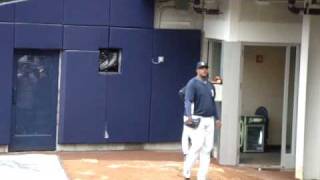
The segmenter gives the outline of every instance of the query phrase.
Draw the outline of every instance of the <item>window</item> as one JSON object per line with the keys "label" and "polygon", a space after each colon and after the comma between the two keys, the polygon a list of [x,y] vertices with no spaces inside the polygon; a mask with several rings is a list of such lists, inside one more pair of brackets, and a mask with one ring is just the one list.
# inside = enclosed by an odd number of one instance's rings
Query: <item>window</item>
{"label": "window", "polygon": [[99,73],[118,74],[122,73],[121,72],[121,49],[109,48],[107,49],[100,49],[99,60]]}

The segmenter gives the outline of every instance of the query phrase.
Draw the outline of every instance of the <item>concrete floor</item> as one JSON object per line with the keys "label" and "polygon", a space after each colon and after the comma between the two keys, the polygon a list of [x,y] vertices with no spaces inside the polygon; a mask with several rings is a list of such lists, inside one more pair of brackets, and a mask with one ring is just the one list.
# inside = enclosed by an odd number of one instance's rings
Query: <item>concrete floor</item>
{"label": "concrete floor", "polygon": [[[181,175],[183,163],[183,159],[180,152],[166,152],[144,151],[109,151],[105,152],[59,152],[58,154],[64,167],[64,168],[71,180],[171,180],[184,179]],[[287,180],[294,179],[294,172],[268,171],[259,171],[253,168],[219,166],[215,163],[209,168],[208,180]],[[194,170],[192,180],[196,179],[196,173],[197,169],[195,166]]]}
{"label": "concrete floor", "polygon": [[0,155],[0,165],[1,179],[6,180],[68,180],[68,179],[57,155],[53,154],[49,154],[25,153],[26,154],[19,153],[15,154],[11,153],[4,153]]}
{"label": "concrete floor", "polygon": [[241,153],[240,156],[240,164],[256,165],[271,166],[280,166],[280,159],[281,157],[280,152],[269,152],[265,153]]}

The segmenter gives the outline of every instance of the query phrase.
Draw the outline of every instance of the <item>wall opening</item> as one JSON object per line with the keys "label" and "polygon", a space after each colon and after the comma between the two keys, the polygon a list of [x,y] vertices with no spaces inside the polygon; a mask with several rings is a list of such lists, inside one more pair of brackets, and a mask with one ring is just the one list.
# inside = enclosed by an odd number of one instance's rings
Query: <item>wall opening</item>
{"label": "wall opening", "polygon": [[286,57],[286,47],[260,46],[244,46],[244,52],[243,76],[241,85],[242,91],[241,97],[242,103],[240,126],[240,164],[272,166],[280,166],[281,160],[282,126],[283,116],[284,88]]}
{"label": "wall opening", "polygon": [[120,49],[112,48],[109,48],[105,49],[100,49],[99,58],[99,73],[105,74],[103,73],[110,74],[120,74],[121,72],[121,54],[122,50]]}

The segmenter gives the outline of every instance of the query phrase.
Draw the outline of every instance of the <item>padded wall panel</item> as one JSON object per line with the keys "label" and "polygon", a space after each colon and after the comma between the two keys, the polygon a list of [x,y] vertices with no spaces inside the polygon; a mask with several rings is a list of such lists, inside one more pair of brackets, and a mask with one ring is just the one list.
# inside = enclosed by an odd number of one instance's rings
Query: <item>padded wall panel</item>
{"label": "padded wall panel", "polygon": [[64,24],[75,25],[108,25],[109,23],[109,14],[110,0],[63,0],[65,1],[64,8]]}
{"label": "padded wall panel", "polygon": [[0,144],[8,144],[10,137],[11,112],[12,100],[12,91],[13,71],[12,73],[13,67],[13,54],[14,32],[14,25],[10,24],[0,24]]}
{"label": "padded wall panel", "polygon": [[121,74],[113,75],[107,75],[108,88],[107,91],[107,125],[110,138],[109,142],[147,142],[148,138],[149,115],[150,111],[151,81],[151,69],[152,47],[152,30],[131,29],[119,28],[110,28],[110,37],[109,46],[112,48],[118,48],[122,49]]}
{"label": "padded wall panel", "polygon": [[18,22],[27,23],[25,22],[32,23],[42,23],[61,24],[63,21],[63,0],[28,0],[30,1],[21,2],[16,4],[15,17],[15,21]]}
{"label": "padded wall panel", "polygon": [[50,25],[30,24],[16,24],[15,27],[15,48],[25,48],[46,49],[62,49],[62,46],[63,26],[59,25]]}
{"label": "padded wall panel", "polygon": [[111,26],[126,27],[132,27],[149,28],[153,28],[154,16],[154,1],[152,0],[111,0],[110,17],[110,22]]}
{"label": "padded wall panel", "polygon": [[14,20],[14,5],[10,4],[12,5],[6,5],[0,6],[0,21],[3,22],[13,22]]}
{"label": "padded wall panel", "polygon": [[62,67],[62,77],[60,109],[59,144],[89,144],[102,143],[104,142],[106,107],[106,81],[105,76],[99,75],[98,70],[98,62],[99,53],[95,52],[65,51],[63,56]]}
{"label": "padded wall panel", "polygon": [[182,122],[184,107],[183,100],[179,99],[178,91],[186,84],[188,80],[195,76],[195,69],[196,63],[200,60],[201,32],[196,30],[154,30],[154,57],[156,60],[158,56],[163,56],[165,61],[164,63],[157,65],[153,65],[152,70],[152,90],[151,111],[150,134],[150,142],[161,142],[180,141],[181,137],[183,124]]}
{"label": "padded wall panel", "polygon": [[64,29],[64,46],[63,44],[64,49],[83,50],[97,50],[100,48],[107,48],[108,44],[108,41],[109,29],[106,27],[82,26],[65,26]]}

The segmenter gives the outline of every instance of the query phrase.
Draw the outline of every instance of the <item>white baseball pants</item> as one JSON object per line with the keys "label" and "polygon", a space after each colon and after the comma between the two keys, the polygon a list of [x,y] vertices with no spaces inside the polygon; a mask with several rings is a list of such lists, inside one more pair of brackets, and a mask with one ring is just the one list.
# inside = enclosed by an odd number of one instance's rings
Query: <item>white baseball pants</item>
{"label": "white baseball pants", "polygon": [[207,175],[208,170],[210,163],[210,154],[213,147],[214,133],[214,117],[209,117],[193,116],[193,118],[201,118],[201,121],[198,128],[196,129],[191,129],[190,131],[191,143],[192,143],[191,148],[190,148],[184,163],[184,167],[183,174],[185,178],[190,178],[191,176],[191,170],[195,162],[198,158],[200,155],[200,162],[199,169],[197,177],[198,180],[205,180]]}

